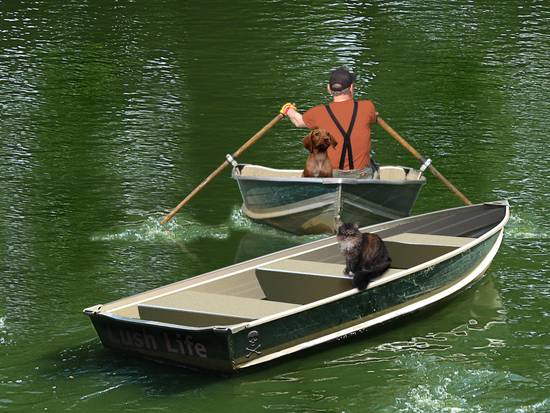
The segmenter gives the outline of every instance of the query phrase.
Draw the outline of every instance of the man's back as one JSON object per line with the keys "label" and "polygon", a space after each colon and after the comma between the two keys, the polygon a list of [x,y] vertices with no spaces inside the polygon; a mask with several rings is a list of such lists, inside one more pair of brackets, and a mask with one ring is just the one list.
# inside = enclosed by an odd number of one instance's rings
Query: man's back
{"label": "man's back", "polygon": [[[370,124],[376,122],[376,113],[374,105],[370,100],[359,100],[358,103],[357,113],[350,139],[353,157],[353,169],[361,169],[369,166],[371,141],[370,136]],[[327,152],[333,168],[340,169],[340,162],[342,150],[344,149],[344,137],[324,105],[319,105],[310,109],[303,114],[303,120],[307,127],[311,129],[316,128],[321,128],[325,129],[337,140],[338,144],[335,148],[330,148]],[[354,104],[354,100],[349,99],[341,102],[331,102],[329,106],[337,121],[345,132],[347,132],[352,118]],[[346,152],[343,169],[351,169],[348,157],[348,152]]]}

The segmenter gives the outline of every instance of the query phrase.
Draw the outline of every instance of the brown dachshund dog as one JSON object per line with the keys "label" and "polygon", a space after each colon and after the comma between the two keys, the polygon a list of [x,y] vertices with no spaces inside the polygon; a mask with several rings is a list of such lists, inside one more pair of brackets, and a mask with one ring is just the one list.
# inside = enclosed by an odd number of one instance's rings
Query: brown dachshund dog
{"label": "brown dachshund dog", "polygon": [[303,177],[332,177],[332,167],[329,159],[327,155],[327,150],[329,146],[336,147],[338,142],[324,129],[313,129],[303,140],[304,147],[309,150],[310,153],[307,159],[303,173]]}

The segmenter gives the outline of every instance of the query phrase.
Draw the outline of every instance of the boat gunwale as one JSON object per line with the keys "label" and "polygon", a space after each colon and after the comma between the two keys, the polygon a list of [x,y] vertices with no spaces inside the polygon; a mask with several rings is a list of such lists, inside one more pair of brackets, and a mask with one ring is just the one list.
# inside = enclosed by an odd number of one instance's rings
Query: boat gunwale
{"label": "boat gunwale", "polygon": [[104,318],[122,322],[129,324],[134,324],[142,326],[151,326],[174,329],[180,332],[183,330],[191,332],[223,332],[227,333],[231,331],[228,326],[218,325],[203,327],[199,327],[169,323],[151,320],[140,319],[117,315],[111,312],[107,312],[103,313],[99,312],[94,313],[86,313],[91,318]]}
{"label": "boat gunwale", "polygon": [[[242,175],[236,172],[236,166],[232,170],[231,177],[237,181],[243,180],[256,181],[279,182],[293,182],[307,184],[342,185],[344,186],[349,185],[377,184],[382,185],[410,185],[421,186],[425,185],[427,181],[426,177],[422,175],[417,179],[389,180],[385,179],[361,178],[336,178],[332,177],[328,178],[302,177],[303,176],[289,177]],[[252,166],[275,171],[302,171],[298,169],[280,169],[265,167],[260,165],[246,164],[239,164],[239,166]],[[407,169],[420,173],[420,171],[414,168],[397,165],[382,165]]]}
{"label": "boat gunwale", "polygon": [[[90,316],[97,315],[138,324],[145,324],[189,330],[189,331],[228,330],[233,334],[244,329],[249,328],[313,308],[357,294],[362,292],[356,288],[287,310],[259,318],[253,321],[224,326],[220,325],[215,325],[203,327],[196,327],[139,319],[117,315],[113,312],[181,291],[232,276],[236,274],[291,258],[337,244],[336,237],[332,236],[290,248],[229,266],[228,268],[245,264],[264,259],[272,255],[277,255],[283,252],[319,243],[317,247],[263,262],[238,269],[211,279],[207,279],[193,284],[189,284],[143,300],[130,303],[114,308],[107,312],[101,312],[101,308],[96,305],[87,308],[83,311]],[[367,290],[396,280],[428,268],[462,253],[483,242],[503,229],[510,217],[510,208],[507,201],[497,201],[478,204],[471,206],[494,205],[505,207],[505,215],[493,228],[478,238],[473,239],[462,246],[430,260],[386,277],[379,278],[370,283]],[[437,211],[405,218],[375,225],[383,227],[371,232],[377,232],[397,226],[403,221],[410,220],[420,216],[425,217],[442,211]],[[468,205],[444,210],[448,212],[470,207]],[[218,269],[195,277],[206,276],[221,269]],[[394,224],[384,228],[385,224]],[[146,292],[135,294],[138,296]],[[371,227],[367,226],[360,229]],[[182,282],[178,281],[172,284]]]}

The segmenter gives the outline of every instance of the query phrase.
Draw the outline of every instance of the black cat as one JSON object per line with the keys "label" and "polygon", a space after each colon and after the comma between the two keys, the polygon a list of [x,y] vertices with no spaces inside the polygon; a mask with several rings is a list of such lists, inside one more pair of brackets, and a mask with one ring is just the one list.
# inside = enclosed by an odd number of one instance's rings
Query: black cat
{"label": "black cat", "polygon": [[368,285],[370,280],[380,275],[390,267],[391,263],[391,259],[382,239],[378,235],[371,233],[360,233],[358,225],[351,223],[343,223],[338,227],[337,234],[337,239],[339,243],[341,251],[345,257],[346,261],[346,266],[344,270],[345,275],[353,274],[353,286],[359,289],[365,289]]}

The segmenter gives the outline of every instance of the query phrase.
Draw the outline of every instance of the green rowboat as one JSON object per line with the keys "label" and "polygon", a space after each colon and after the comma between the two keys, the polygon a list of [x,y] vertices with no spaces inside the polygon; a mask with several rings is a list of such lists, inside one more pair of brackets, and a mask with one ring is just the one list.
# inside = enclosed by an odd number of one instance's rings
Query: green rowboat
{"label": "green rowboat", "polygon": [[237,164],[232,171],[232,178],[237,181],[243,200],[242,209],[245,215],[254,220],[297,234],[334,233],[338,220],[357,223],[361,226],[365,226],[409,216],[421,189],[427,180],[419,170],[398,166],[381,166],[375,179],[339,178],[304,178],[301,170],[282,170],[247,164]]}
{"label": "green rowboat", "polygon": [[261,364],[305,349],[360,333],[368,333],[372,327],[427,308],[469,287],[481,278],[489,267],[502,242],[504,227],[509,218],[509,205],[502,201],[462,207],[414,216],[370,226],[361,230],[379,234],[384,240],[392,260],[392,267],[361,291],[352,287],[351,278],[343,275],[344,261],[334,236],[260,257],[103,305],[95,305],[84,310],[91,320],[103,344],[112,349],[180,365],[226,372],[230,372]]}

